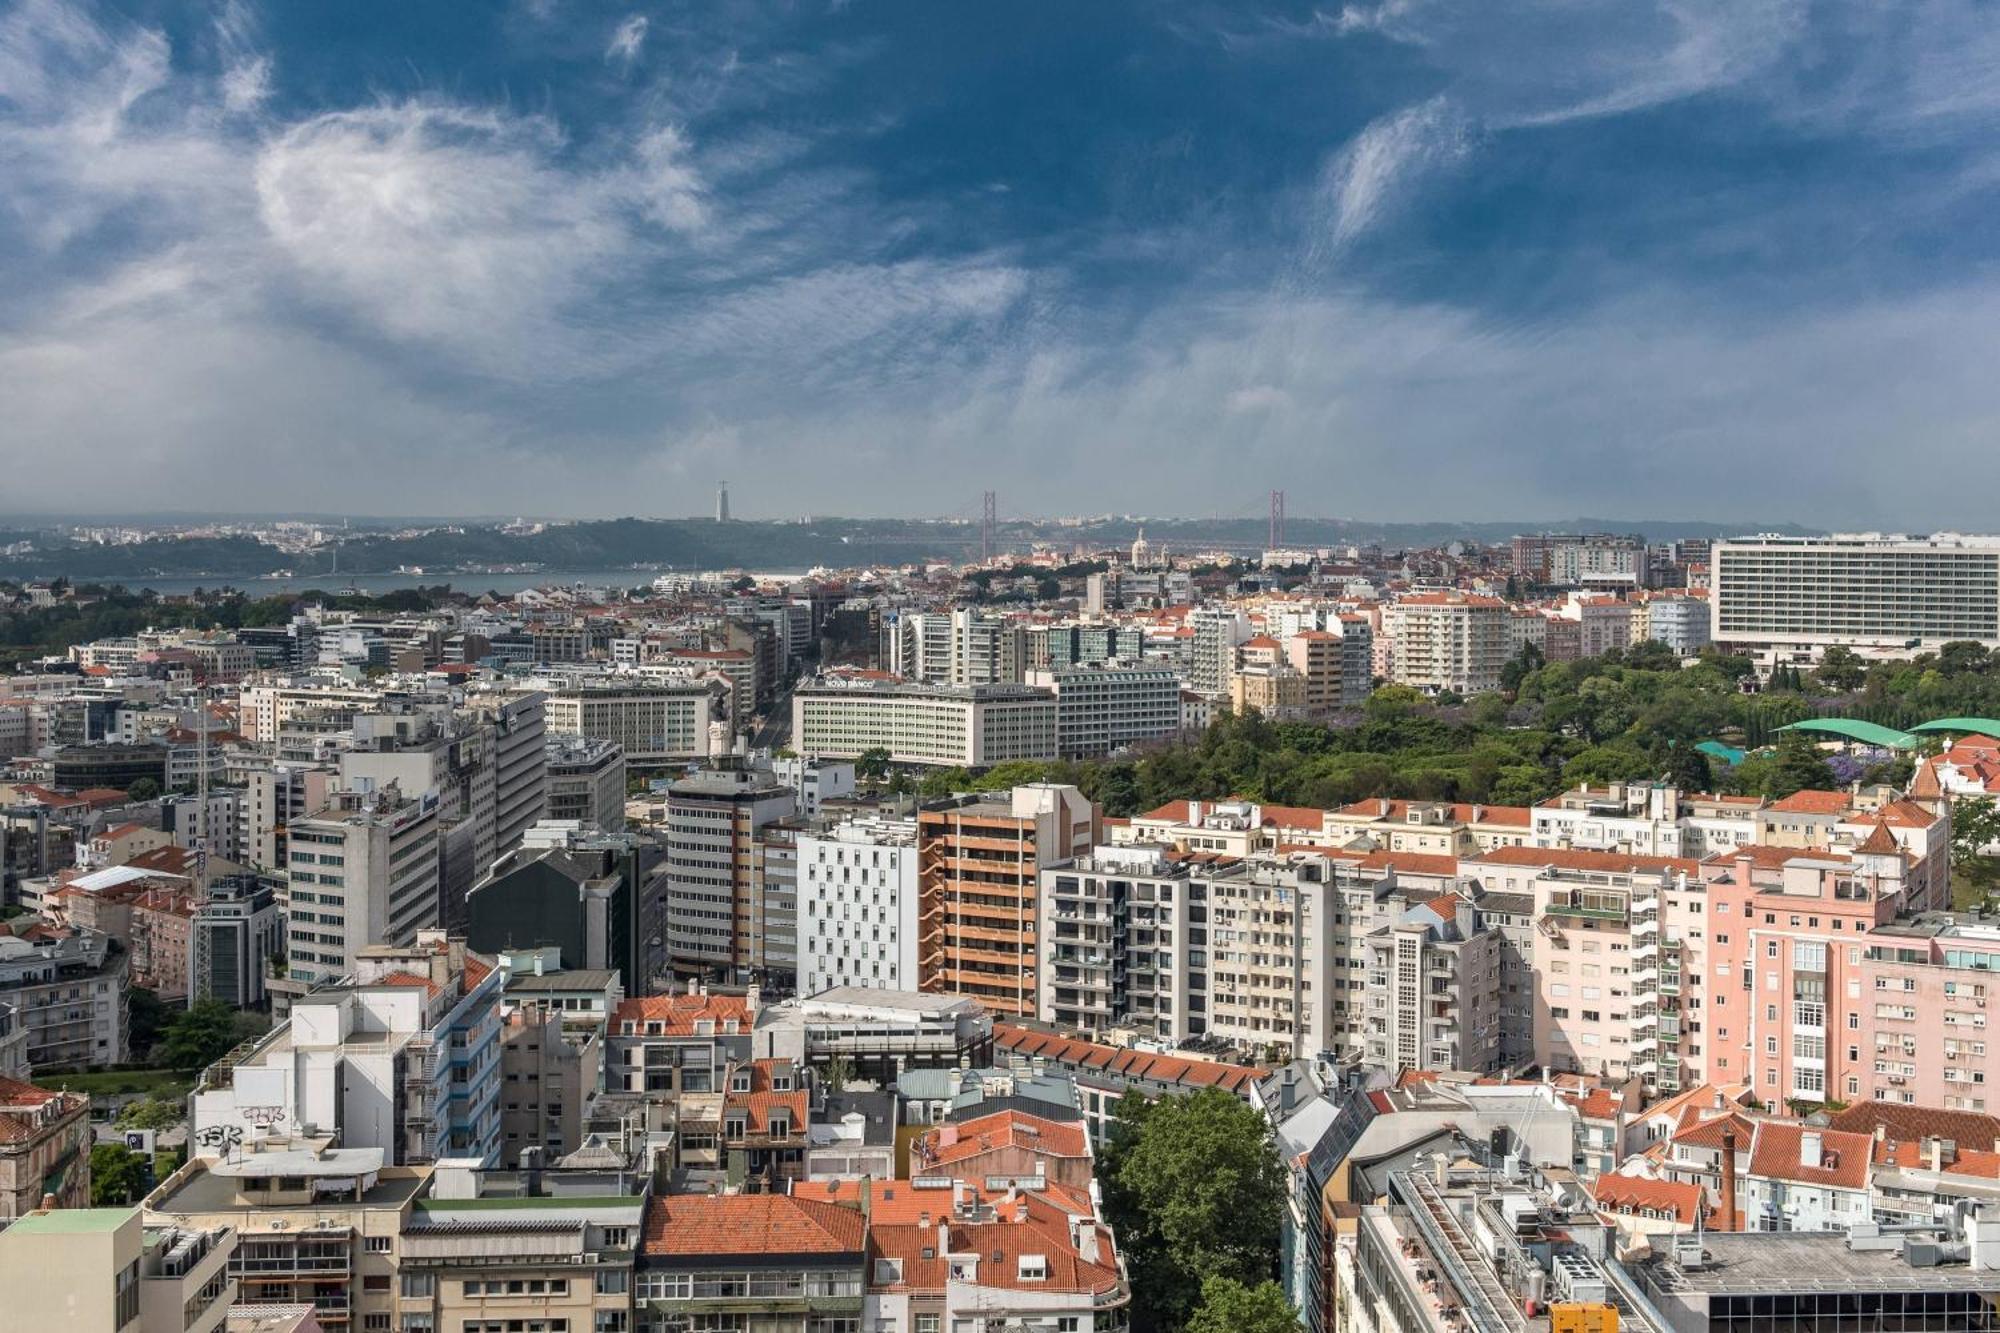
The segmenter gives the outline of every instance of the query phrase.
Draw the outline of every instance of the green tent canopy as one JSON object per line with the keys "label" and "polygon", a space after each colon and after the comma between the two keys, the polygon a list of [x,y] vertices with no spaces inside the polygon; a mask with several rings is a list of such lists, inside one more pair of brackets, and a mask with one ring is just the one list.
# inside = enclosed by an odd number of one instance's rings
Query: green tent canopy
{"label": "green tent canopy", "polygon": [[1862,720],[1838,717],[1806,719],[1777,729],[1781,731],[1798,731],[1831,736],[1877,747],[1895,749],[1911,749],[1917,744],[1917,738],[1909,733]]}

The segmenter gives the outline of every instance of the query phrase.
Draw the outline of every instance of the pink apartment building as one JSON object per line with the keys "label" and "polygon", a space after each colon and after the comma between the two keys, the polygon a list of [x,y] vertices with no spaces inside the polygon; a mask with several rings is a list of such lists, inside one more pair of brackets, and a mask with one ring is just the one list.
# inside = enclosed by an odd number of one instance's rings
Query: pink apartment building
{"label": "pink apartment building", "polygon": [[1850,851],[1760,846],[1717,856],[1705,864],[1709,921],[1705,1011],[1710,1040],[1709,1078],[1719,1082],[1743,1081],[1765,1102],[1847,1100],[1846,1083],[1860,1061],[1863,991],[1874,983],[1862,972],[1873,934],[1910,909],[1909,858],[1886,825],[1880,824]]}

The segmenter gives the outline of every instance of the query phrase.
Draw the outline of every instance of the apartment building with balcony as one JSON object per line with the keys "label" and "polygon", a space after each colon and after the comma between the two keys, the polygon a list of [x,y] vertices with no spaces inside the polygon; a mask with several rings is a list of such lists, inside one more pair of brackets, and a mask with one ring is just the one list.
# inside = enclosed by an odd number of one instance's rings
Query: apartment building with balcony
{"label": "apartment building with balcony", "polygon": [[1189,994],[1206,992],[1206,927],[1190,927],[1195,902],[1190,891],[1192,859],[1155,844],[1110,845],[1041,870],[1038,937],[1042,983],[1036,1018],[1093,1036],[1127,1031],[1139,1039],[1176,1044],[1206,1028],[1206,1017],[1189,1010]]}
{"label": "apartment building with balcony", "polygon": [[[1271,1055],[1279,1060],[1306,1058],[1333,1047],[1335,1036],[1331,1010],[1333,962],[1340,944],[1329,899],[1333,874],[1325,860],[1308,855],[1294,860],[1258,859],[1210,865],[1190,885],[1188,911],[1190,931],[1206,931],[1206,949],[1190,946],[1189,1003],[1191,1023],[1206,1014],[1205,1032],[1245,1051]],[[1197,986],[1196,962],[1208,964],[1206,995]]]}
{"label": "apartment building with balcony", "polygon": [[1535,904],[1533,970],[1540,983],[1534,1011],[1534,1059],[1554,1071],[1586,1074],[1615,1085],[1636,1077],[1655,1090],[1669,1093],[1702,1081],[1705,1052],[1703,978],[1707,955],[1705,891],[1699,861],[1571,849],[1512,848],[1493,852],[1468,864],[1490,890],[1531,895]]}
{"label": "apartment building with balcony", "polygon": [[618,1004],[610,1019],[604,1082],[608,1091],[641,1095],[653,1101],[672,1101],[687,1093],[714,1093],[721,1089],[729,1066],[750,1058],[752,1025],[759,1011],[758,994],[728,995],[696,990],[688,993],[627,998]]}
{"label": "apartment building with balcony", "polygon": [[0,1227],[35,1210],[50,1196],[57,1208],[74,1209],[89,1205],[89,1156],[94,1140],[87,1096],[44,1088],[0,1074]]}
{"label": "apartment building with balcony", "polygon": [[1135,661],[1110,661],[1088,665],[1073,665],[1028,673],[1028,684],[1050,688],[1056,696],[1056,754],[1065,759],[1102,758],[1134,746],[1171,740],[1181,732],[1181,674],[1169,665]]}
{"label": "apartment building with balcony", "polygon": [[967,995],[998,1015],[1034,1016],[1039,1000],[1039,901],[1041,869],[1090,849],[1099,840],[1097,808],[1074,788],[1057,784],[1028,784],[997,795],[959,797],[928,804],[919,813],[918,989],[934,993]]}
{"label": "apartment building with balcony", "polygon": [[1756,653],[1762,662],[1811,660],[1829,644],[1839,643],[1868,655],[1899,656],[1957,639],[2000,644],[2000,540],[1946,533],[1919,536],[1867,533],[1805,538],[1767,535],[1716,542],[1711,549],[1711,637],[1715,642]]}
{"label": "apartment building with balcony", "polygon": [[36,1209],[0,1232],[0,1290],[5,1290],[9,1325],[18,1328],[102,1330],[106,1333],[219,1333],[229,1316],[239,1288],[229,1269],[240,1236],[231,1228],[148,1224],[138,1207]]}
{"label": "apartment building with balcony", "polygon": [[650,1174],[616,1154],[599,1150],[591,1167],[532,1161],[516,1172],[484,1168],[459,1160],[418,1167],[384,1166],[379,1150],[330,1148],[324,1140],[265,1139],[218,1156],[200,1155],[163,1182],[146,1201],[148,1222],[234,1230],[239,1242],[226,1264],[244,1306],[308,1308],[333,1333],[459,1333],[513,1328],[601,1333],[633,1333],[633,1269],[649,1196]]}
{"label": "apartment building with balcony", "polygon": [[1458,894],[1445,894],[1407,908],[1367,936],[1367,992],[1363,1036],[1367,1063],[1386,1070],[1489,1070],[1498,1067],[1501,1049],[1499,932],[1482,927],[1472,900]]}
{"label": "apartment building with balcony", "polygon": [[1668,784],[1636,782],[1577,787],[1532,808],[1532,842],[1537,847],[1608,851],[1639,855],[1698,858],[1760,840],[1760,815],[1768,803],[1758,797],[1687,794]]}
{"label": "apartment building with balcony", "polygon": [[396,1314],[390,1327],[401,1333],[454,1333],[536,1329],[574,1333],[633,1333],[632,1281],[649,1195],[645,1173],[615,1169],[545,1171],[538,1163],[516,1173],[478,1173],[455,1164],[438,1168],[427,1194],[413,1202],[394,1241]]}
{"label": "apartment building with balcony", "polygon": [[266,1139],[231,1147],[228,1156],[197,1155],[160,1184],[146,1200],[147,1216],[202,1230],[232,1229],[237,1243],[224,1268],[237,1285],[237,1302],[246,1305],[308,1305],[328,1333],[356,1333],[398,1324],[396,1243],[415,1198],[430,1185],[430,1167],[386,1167],[380,1148],[331,1148],[322,1140]]}
{"label": "apartment building with balcony", "polygon": [[850,985],[766,1006],[757,1011],[753,1047],[758,1058],[784,1058],[821,1068],[840,1060],[859,1077],[887,1085],[910,1069],[983,1067],[991,1063],[994,1047],[994,1021],[981,1005],[970,998]]}
{"label": "apartment building with balcony", "polygon": [[1983,1113],[2000,1109],[2000,1033],[1988,1025],[2000,1017],[2000,929],[1982,918],[1949,913],[1928,913],[1871,928],[1864,944],[1847,943],[1848,950],[1860,949],[1837,1003],[1853,1015],[1827,1032],[1830,1098],[1847,1101],[1859,1099]]}
{"label": "apartment building with balcony", "polygon": [[1510,615],[1507,603],[1497,598],[1452,592],[1433,592],[1407,596],[1382,608],[1384,634],[1392,648],[1392,680],[1432,694],[1447,691],[1467,695],[1499,688],[1501,670],[1510,659]]}
{"label": "apartment building with balcony", "polygon": [[[1911,894],[1904,877],[1910,862],[1886,827],[1878,827],[1870,837],[1844,853],[1803,848],[1748,847],[1710,862],[1706,891],[1710,906],[1708,1015],[1711,1037],[1710,1078],[1748,1082],[1765,1101],[1845,1099],[1850,1078],[1863,1093],[1877,1086],[1900,1095],[1907,1084],[1889,1084],[1889,1077],[1915,1078],[1916,1051],[1904,1052],[1904,1034],[1913,1035],[1915,1010],[1898,995],[1874,990],[1880,962],[1867,961],[1876,933],[1911,912]],[[1889,973],[1898,988],[1904,974]]]}
{"label": "apartment building with balcony", "polygon": [[322,986],[295,1001],[289,1018],[256,1042],[206,1069],[191,1099],[190,1140],[199,1148],[220,1149],[293,1135],[335,1134],[345,1149],[375,1148],[391,1166],[459,1157],[493,1165],[501,1152],[501,998],[504,975],[441,932],[425,932],[410,947],[373,946],[360,952],[352,975],[337,984]]}
{"label": "apartment building with balcony", "polygon": [[860,1328],[866,1288],[867,1221],[859,1211],[819,1200],[767,1193],[728,1195],[679,1195],[654,1198],[648,1206],[635,1276],[635,1312],[638,1328],[756,1328],[774,1333],[841,1333]]}
{"label": "apartment building with balcony", "polygon": [[1325,812],[1324,829],[1337,846],[1347,847],[1356,839],[1366,839],[1374,847],[1394,852],[1449,856],[1470,856],[1499,847],[1526,845],[1533,841],[1533,823],[1538,811],[1530,807],[1373,798]]}
{"label": "apartment building with balcony", "polygon": [[30,1068],[83,1068],[122,1063],[127,1059],[129,954],[105,933],[74,926],[57,926],[37,916],[19,916],[0,924],[0,1001],[12,1007],[12,1017],[25,1033],[25,1057]]}

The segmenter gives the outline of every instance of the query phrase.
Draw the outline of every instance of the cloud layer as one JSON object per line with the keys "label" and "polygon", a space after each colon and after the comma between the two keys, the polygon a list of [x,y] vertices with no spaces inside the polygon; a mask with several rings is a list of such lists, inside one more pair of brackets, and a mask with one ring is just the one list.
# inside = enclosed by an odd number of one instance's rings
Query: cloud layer
{"label": "cloud layer", "polygon": [[[1973,4],[1928,3],[1895,22],[1868,4],[1684,0],[1595,8],[1426,0],[1159,16],[1111,7],[1069,24],[996,14],[923,24],[856,6],[807,15],[752,6],[646,6],[614,18],[554,4],[452,12],[450,40],[420,25],[314,29],[299,12],[232,1],[204,18],[156,27],[77,0],[20,0],[0,18],[0,254],[17,280],[0,286],[0,510],[177,508],[601,514],[697,512],[722,474],[747,512],[949,513],[998,488],[1009,512],[1253,513],[1273,486],[1299,511],[1399,518],[1753,514],[1815,523],[1992,526],[1975,501],[2000,481],[2000,398],[1984,352],[2000,325],[1990,212],[1999,175],[2000,41]],[[1909,487],[1913,456],[1954,486]]]}

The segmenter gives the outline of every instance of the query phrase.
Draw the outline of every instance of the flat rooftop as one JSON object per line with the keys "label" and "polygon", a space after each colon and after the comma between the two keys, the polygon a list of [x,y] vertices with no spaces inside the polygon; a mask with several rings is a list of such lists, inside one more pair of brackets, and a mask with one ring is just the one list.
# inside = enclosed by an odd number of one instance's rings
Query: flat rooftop
{"label": "flat rooftop", "polygon": [[508,994],[521,993],[587,991],[602,991],[619,975],[616,971],[604,969],[576,969],[550,973],[509,975],[505,989]]}
{"label": "flat rooftop", "polygon": [[1702,1269],[1686,1270],[1663,1258],[1639,1267],[1650,1284],[1664,1291],[1730,1295],[1793,1292],[1837,1292],[1921,1289],[2000,1292],[2000,1271],[1978,1271],[1963,1263],[1917,1268],[1905,1262],[1900,1249],[1852,1249],[1840,1232],[1707,1232],[1703,1238],[1708,1261]]}
{"label": "flat rooftop", "polygon": [[[157,1199],[151,1206],[158,1213],[207,1214],[235,1212],[243,1208],[238,1180],[203,1170],[192,1175],[170,1194]],[[343,1208],[399,1209],[427,1189],[430,1179],[428,1171],[413,1175],[380,1177],[375,1185],[363,1193],[358,1205],[350,1200],[321,1200],[303,1204],[263,1203],[252,1205],[259,1212],[289,1210],[327,1212]]]}
{"label": "flat rooftop", "polygon": [[911,1010],[935,1014],[957,1013],[976,1003],[963,996],[923,993],[864,986],[840,986],[801,998],[800,1003],[807,1005],[878,1007],[899,1010]]}
{"label": "flat rooftop", "polygon": [[31,1212],[14,1221],[7,1230],[17,1234],[105,1234],[115,1232],[132,1217],[136,1209],[130,1206],[118,1207],[55,1209],[44,1212]]}

